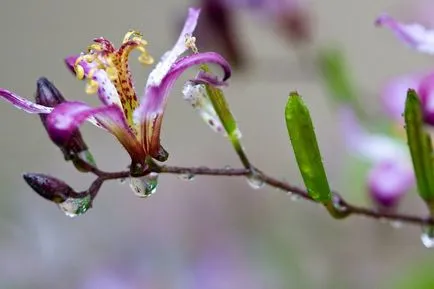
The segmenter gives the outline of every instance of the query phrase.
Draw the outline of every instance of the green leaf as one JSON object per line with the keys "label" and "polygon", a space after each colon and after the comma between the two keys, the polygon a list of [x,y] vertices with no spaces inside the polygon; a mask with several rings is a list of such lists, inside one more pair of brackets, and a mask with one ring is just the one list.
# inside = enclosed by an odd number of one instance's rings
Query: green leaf
{"label": "green leaf", "polygon": [[229,137],[233,137],[236,134],[238,134],[238,129],[237,124],[229,108],[229,106],[225,98],[222,90],[207,84],[206,89],[207,93],[216,112],[221,122]]}
{"label": "green leaf", "polygon": [[[245,168],[251,169],[251,165],[245,153],[240,141],[240,135],[241,135],[234,117],[225,98],[224,94],[222,90],[209,84],[205,84],[206,91],[209,98],[213,107],[223,126],[234,148]],[[210,69],[208,65],[202,64],[201,69],[205,72],[210,73]]]}
{"label": "green leaf", "polygon": [[424,129],[423,114],[420,101],[417,94],[413,89],[408,90],[405,106],[405,111],[404,115],[405,121],[407,138],[417,182],[417,185],[420,196],[427,202],[430,208],[432,208],[429,203],[434,202],[434,169],[432,159],[432,148],[431,139],[428,133]]}
{"label": "green leaf", "polygon": [[308,108],[306,106],[297,92],[291,92],[285,110],[286,123],[288,132],[299,168],[301,174],[309,194],[313,199],[325,203],[329,203],[331,199],[332,195],[325,171],[317,142],[316,137]]}
{"label": "green leaf", "polygon": [[346,60],[343,53],[338,49],[327,48],[320,51],[318,64],[323,81],[327,89],[329,94],[339,102],[348,103],[352,105],[355,105],[357,101],[357,94],[353,84],[351,81],[349,70],[346,63]]}

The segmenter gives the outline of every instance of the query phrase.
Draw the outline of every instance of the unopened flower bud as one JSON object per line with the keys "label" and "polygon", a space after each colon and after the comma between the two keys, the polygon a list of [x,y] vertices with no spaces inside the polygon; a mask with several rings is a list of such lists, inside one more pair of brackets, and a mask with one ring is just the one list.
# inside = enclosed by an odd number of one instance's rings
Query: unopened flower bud
{"label": "unopened flower bud", "polygon": [[34,173],[25,173],[23,177],[27,184],[37,193],[42,197],[47,200],[51,201],[58,204],[63,202],[67,200],[71,195],[76,194],[74,190],[64,182],[58,179],[51,176],[42,174]]}
{"label": "unopened flower bud", "polygon": [[410,167],[401,166],[393,162],[382,162],[373,168],[368,177],[368,186],[371,198],[375,205],[376,205],[381,209],[392,209],[397,206],[404,195],[411,189],[414,184],[414,174]]}
{"label": "unopened flower bud", "polygon": [[[60,148],[66,161],[72,160],[79,171],[89,171],[84,167],[82,166],[80,162],[76,161],[78,158],[93,166],[96,165],[92,156],[88,150],[87,146],[85,143],[79,130],[76,130],[70,139],[65,143],[59,143],[49,135],[51,140]],[[50,107],[54,107],[66,101],[58,89],[45,77],[40,77],[37,82],[37,87],[35,99],[38,104]],[[47,130],[47,125],[46,121],[47,115],[45,114],[40,114],[41,122]]]}

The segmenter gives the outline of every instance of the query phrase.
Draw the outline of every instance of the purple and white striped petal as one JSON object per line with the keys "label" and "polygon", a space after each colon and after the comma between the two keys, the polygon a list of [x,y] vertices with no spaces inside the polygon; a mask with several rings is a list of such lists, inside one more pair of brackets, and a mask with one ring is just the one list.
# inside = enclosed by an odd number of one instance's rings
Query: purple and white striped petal
{"label": "purple and white striped petal", "polygon": [[184,71],[191,67],[206,63],[209,64],[216,64],[222,68],[224,75],[221,81],[215,79],[210,82],[222,83],[227,80],[231,74],[231,69],[229,63],[220,55],[214,52],[207,52],[205,53],[200,53],[187,56],[178,60],[170,69],[162,80],[159,85],[155,85],[147,86],[145,92],[145,96],[143,97],[139,107],[134,114],[136,123],[140,123],[143,122],[147,114],[154,113],[159,114],[163,112],[169,91],[173,86],[175,82]]}
{"label": "purple and white striped petal", "polygon": [[19,96],[12,92],[8,90],[4,89],[0,89],[0,97],[10,103],[17,108],[22,110],[28,113],[39,114],[48,114],[52,112],[53,108],[37,104]]}
{"label": "purple and white striped petal", "polygon": [[396,77],[387,81],[383,87],[381,93],[381,99],[384,111],[390,117],[394,120],[403,123],[403,116],[408,89],[418,90],[420,83],[427,73],[414,73],[397,77]]}
{"label": "purple and white striped petal", "polygon": [[165,77],[168,73],[172,66],[183,53],[188,49],[185,44],[185,39],[186,35],[192,35],[196,27],[198,19],[200,13],[200,9],[189,8],[187,18],[183,28],[179,37],[176,43],[171,50],[167,51],[161,58],[160,62],[156,66],[149,76],[147,82],[146,87],[153,86],[159,86],[161,82]]}
{"label": "purple and white striped petal", "polygon": [[104,128],[114,135],[125,148],[133,160],[142,163],[145,158],[145,155],[140,143],[128,126],[125,120],[123,113],[119,107],[115,105],[105,106],[94,108],[82,102],[65,102],[57,106],[56,106],[52,113],[47,116],[47,126],[49,134],[54,141],[59,144],[66,143],[77,129],[90,117],[94,117]]}
{"label": "purple and white striped petal", "polygon": [[396,206],[405,193],[407,193],[415,184],[415,177],[412,169],[411,164],[405,165],[399,162],[389,161],[383,161],[374,166],[369,173],[367,183],[371,199],[378,205],[383,208],[392,208]]}
{"label": "purple and white striped petal", "polygon": [[342,126],[342,130],[345,143],[350,152],[355,154],[371,162],[376,163],[384,161],[397,161],[405,163],[409,163],[411,162],[408,150],[405,143],[393,138],[380,134],[369,133],[358,121],[358,120],[352,109],[348,107],[342,107],[340,111],[340,125]]}
{"label": "purple and white striped petal", "polygon": [[[85,78],[89,77],[98,84],[98,88],[97,92],[100,99],[102,103],[106,105],[110,105],[114,104],[120,107],[122,107],[119,95],[113,83],[108,76],[106,71],[102,69],[98,69],[96,63],[90,63],[83,60],[78,63],[83,69],[84,74]],[[75,67],[77,59],[81,55],[76,55],[74,56],[70,56],[65,59],[65,62],[68,68],[76,75]]]}
{"label": "purple and white striped petal", "polygon": [[156,154],[160,146],[159,139],[159,134],[161,126],[161,120],[167,100],[168,95],[175,82],[185,70],[193,66],[208,63],[220,65],[224,72],[223,81],[227,80],[231,74],[230,64],[219,54],[212,52],[194,54],[180,59],[174,64],[161,81],[159,85],[155,85],[147,86],[145,92],[145,96],[143,97],[139,107],[134,111],[134,119],[137,124],[141,124],[141,129],[144,146],[151,155]]}
{"label": "purple and white striped petal", "polygon": [[393,31],[397,37],[409,46],[421,52],[430,54],[434,54],[434,30],[427,29],[427,28],[417,23],[405,24],[398,21],[385,13],[376,19],[376,25],[386,27]]}

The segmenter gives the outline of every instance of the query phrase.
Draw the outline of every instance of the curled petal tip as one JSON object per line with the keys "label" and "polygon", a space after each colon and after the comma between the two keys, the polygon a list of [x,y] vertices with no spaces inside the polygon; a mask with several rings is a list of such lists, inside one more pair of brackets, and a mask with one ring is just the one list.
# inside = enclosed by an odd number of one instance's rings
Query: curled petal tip
{"label": "curled petal tip", "polygon": [[384,13],[377,17],[377,19],[375,21],[375,25],[378,26],[383,26],[386,22],[390,20],[391,18],[388,14]]}
{"label": "curled petal tip", "polygon": [[65,64],[70,71],[75,75],[76,74],[75,67],[76,62],[78,58],[78,56],[76,55],[72,55],[67,57],[64,59]]}

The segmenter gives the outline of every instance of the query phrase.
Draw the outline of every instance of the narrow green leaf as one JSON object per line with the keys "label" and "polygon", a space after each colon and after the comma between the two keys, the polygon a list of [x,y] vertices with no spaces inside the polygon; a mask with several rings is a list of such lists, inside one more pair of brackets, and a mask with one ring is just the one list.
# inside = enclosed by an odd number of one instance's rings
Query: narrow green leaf
{"label": "narrow green leaf", "polygon": [[207,84],[206,89],[208,95],[215,110],[221,121],[223,126],[227,133],[230,137],[238,133],[237,124],[230,110],[227,102],[221,89],[217,88]]}
{"label": "narrow green leaf", "polygon": [[285,110],[286,123],[288,132],[299,168],[301,174],[309,194],[314,199],[326,203],[330,203],[332,195],[325,171],[322,160],[310,114],[308,109],[297,92],[291,92]]}
{"label": "narrow green leaf", "polygon": [[429,203],[434,202],[434,169],[432,159],[432,148],[431,139],[428,133],[424,130],[423,115],[420,101],[417,94],[414,90],[410,89],[407,94],[404,117],[405,121],[407,138],[417,182],[417,185],[420,196],[427,202],[430,208],[432,207]]}
{"label": "narrow green leaf", "polygon": [[342,52],[338,49],[327,48],[320,51],[318,63],[321,75],[329,94],[339,102],[344,102],[353,105],[357,102],[357,94],[353,84],[351,81],[349,70],[347,66],[346,60]]}
{"label": "narrow green leaf", "polygon": [[[205,84],[206,91],[209,98],[213,107],[223,126],[234,148],[245,168],[251,169],[251,165],[243,148],[241,144],[240,139],[241,134],[238,128],[237,123],[233,115],[225,98],[224,94],[222,90],[209,84]],[[210,73],[210,68],[206,65],[201,65],[201,69],[205,72]]]}

